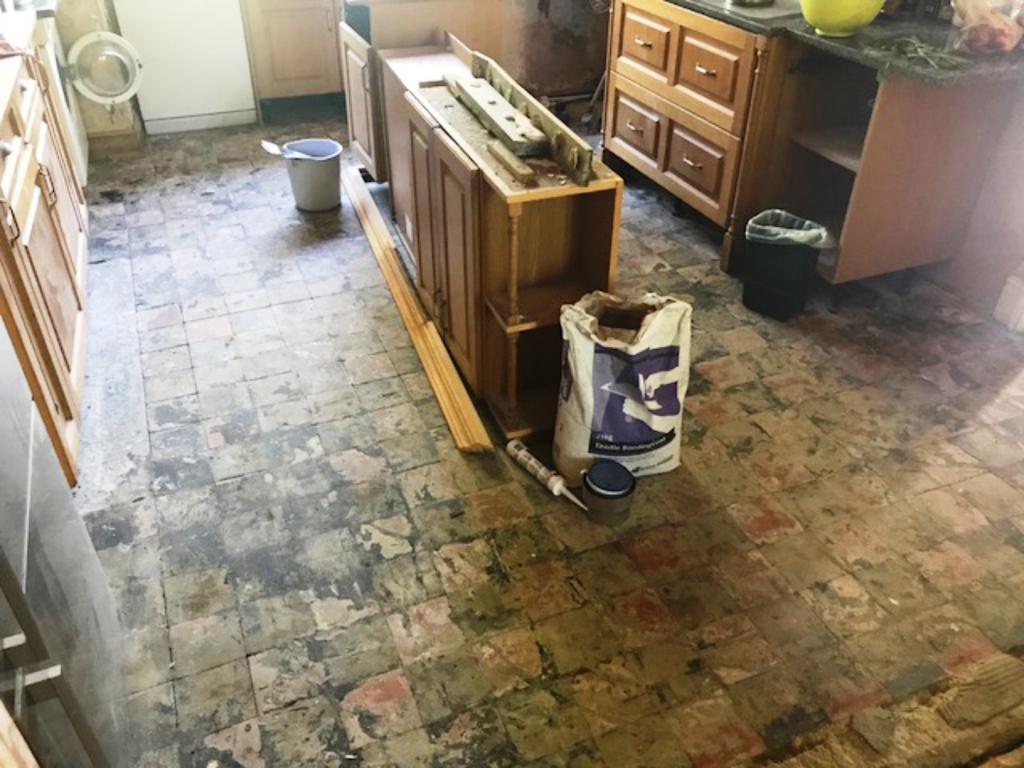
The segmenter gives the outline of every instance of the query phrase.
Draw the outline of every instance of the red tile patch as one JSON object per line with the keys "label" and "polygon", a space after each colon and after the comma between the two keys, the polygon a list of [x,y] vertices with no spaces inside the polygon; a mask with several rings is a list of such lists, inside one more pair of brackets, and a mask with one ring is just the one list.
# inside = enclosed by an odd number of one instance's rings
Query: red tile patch
{"label": "red tile patch", "polygon": [[858,682],[841,676],[832,679],[823,685],[820,691],[822,708],[831,721],[838,722],[859,711],[884,704],[889,700],[889,695],[878,682],[871,680]]}
{"label": "red tile patch", "polygon": [[988,639],[978,632],[973,630],[968,630],[963,636],[958,638],[943,650],[939,657],[939,663],[949,674],[957,674],[977,662],[999,653],[999,649],[994,646]]}
{"label": "red tile patch", "polygon": [[908,558],[920,567],[926,578],[942,589],[948,590],[968,585],[978,580],[984,573],[983,567],[960,546],[947,540],[931,550],[909,554]]}
{"label": "red tile patch", "polygon": [[400,669],[371,678],[347,694],[340,704],[340,718],[348,736],[350,747],[359,748],[375,741],[399,735],[420,727],[421,721],[410,686]]}
{"label": "red tile patch", "polygon": [[430,658],[462,646],[465,640],[461,631],[452,621],[450,615],[450,605],[446,597],[439,597],[411,607],[406,614],[399,613],[388,616],[388,624],[398,653],[403,663],[409,664],[418,660]]}
{"label": "red tile patch", "polygon": [[623,548],[636,565],[652,582],[657,583],[673,580],[681,574],[698,567],[702,564],[700,556],[690,549],[685,539],[676,528],[667,525],[651,529],[636,537],[625,538],[621,542]]}
{"label": "red tile patch", "polygon": [[638,647],[665,637],[681,629],[674,618],[654,591],[647,587],[614,597],[609,602],[608,608],[612,625],[626,647]]}
{"label": "red tile patch", "polygon": [[561,561],[548,560],[543,562],[513,570],[510,574],[512,590],[519,604],[531,619],[535,621],[567,611],[577,607],[583,602],[583,598],[570,583],[572,576]]}
{"label": "red tile patch", "polygon": [[751,540],[758,544],[772,543],[787,536],[802,532],[803,528],[798,521],[787,512],[778,501],[770,497],[762,497],[755,500],[731,505],[727,511]]}
{"label": "red tile patch", "polygon": [[701,701],[677,710],[675,714],[678,726],[678,734],[695,768],[725,768],[741,760],[756,756],[764,752],[765,746],[756,732],[739,717],[725,695]]}

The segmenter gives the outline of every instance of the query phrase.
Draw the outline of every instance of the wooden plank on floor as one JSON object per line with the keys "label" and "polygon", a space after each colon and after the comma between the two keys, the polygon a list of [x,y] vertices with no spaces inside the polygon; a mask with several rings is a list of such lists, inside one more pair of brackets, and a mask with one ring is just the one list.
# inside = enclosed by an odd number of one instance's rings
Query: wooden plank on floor
{"label": "wooden plank on floor", "polygon": [[0,701],[0,766],[7,768],[39,768],[39,764],[35,759],[16,724],[3,703]]}
{"label": "wooden plank on floor", "polygon": [[402,266],[392,237],[357,168],[347,166],[342,172],[342,185],[352,204],[419,357],[453,437],[456,446],[460,451],[473,453],[493,450],[493,445],[468,392],[457,371],[435,325],[423,309],[415,295]]}

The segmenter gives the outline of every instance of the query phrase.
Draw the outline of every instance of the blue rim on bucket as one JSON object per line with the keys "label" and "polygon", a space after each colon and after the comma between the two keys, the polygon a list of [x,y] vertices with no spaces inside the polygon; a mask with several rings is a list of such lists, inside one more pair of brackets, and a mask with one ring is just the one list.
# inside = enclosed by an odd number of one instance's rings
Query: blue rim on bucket
{"label": "blue rim on bucket", "polygon": [[596,497],[608,499],[616,499],[626,497],[633,493],[636,483],[635,477],[626,467],[615,461],[604,459],[600,459],[593,462],[584,474],[583,481],[589,491]]}

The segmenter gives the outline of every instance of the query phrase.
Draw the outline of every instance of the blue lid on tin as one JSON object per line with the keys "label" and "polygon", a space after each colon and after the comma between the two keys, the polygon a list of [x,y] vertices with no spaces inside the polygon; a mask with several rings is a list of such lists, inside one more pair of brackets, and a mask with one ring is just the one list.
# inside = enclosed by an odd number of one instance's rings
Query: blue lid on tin
{"label": "blue lid on tin", "polygon": [[609,498],[618,498],[630,495],[634,490],[636,482],[632,473],[623,465],[612,460],[598,459],[587,470],[584,475],[584,482],[590,492],[598,496]]}

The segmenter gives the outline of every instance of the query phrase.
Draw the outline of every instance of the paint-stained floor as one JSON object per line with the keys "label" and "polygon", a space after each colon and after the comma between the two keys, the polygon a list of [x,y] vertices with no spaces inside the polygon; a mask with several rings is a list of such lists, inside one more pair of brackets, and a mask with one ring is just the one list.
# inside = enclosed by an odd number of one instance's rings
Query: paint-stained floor
{"label": "paint-stained floor", "polygon": [[[631,519],[615,530],[591,524],[573,507],[550,496],[503,456],[458,454],[351,208],[311,216],[295,211],[283,166],[259,150],[260,130],[246,128],[150,139],[142,154],[94,164],[88,190],[91,212],[90,331],[82,485],[77,497],[119,600],[128,654],[125,766],[545,766],[714,768],[783,748],[801,733],[933,688],[979,659],[1024,647],[1024,343],[929,283],[880,280],[850,288],[837,315],[816,298],[811,312],[784,325],[743,309],[738,281],[719,272],[715,244],[651,186],[629,186],[623,212],[620,287],[684,295],[694,306],[691,384],[686,402],[683,468],[641,481]],[[278,139],[345,132],[331,123],[274,130]]]}

